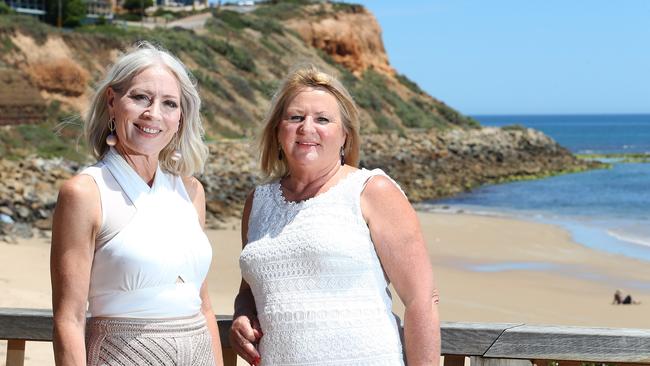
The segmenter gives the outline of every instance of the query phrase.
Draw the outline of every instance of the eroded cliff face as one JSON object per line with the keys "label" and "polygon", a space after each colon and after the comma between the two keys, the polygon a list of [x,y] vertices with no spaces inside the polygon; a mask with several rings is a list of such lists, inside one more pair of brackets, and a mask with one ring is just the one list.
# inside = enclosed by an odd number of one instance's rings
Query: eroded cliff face
{"label": "eroded cliff face", "polygon": [[[384,75],[394,76],[395,70],[391,67],[383,44],[381,27],[372,13],[360,6],[350,6],[343,12],[335,12],[330,3],[311,8],[305,17],[291,19],[285,22],[288,27],[294,30],[302,37],[305,42],[315,48],[322,50],[335,61],[341,64],[358,77],[365,71],[370,68]],[[325,17],[319,15],[324,12],[331,13],[331,16]]]}

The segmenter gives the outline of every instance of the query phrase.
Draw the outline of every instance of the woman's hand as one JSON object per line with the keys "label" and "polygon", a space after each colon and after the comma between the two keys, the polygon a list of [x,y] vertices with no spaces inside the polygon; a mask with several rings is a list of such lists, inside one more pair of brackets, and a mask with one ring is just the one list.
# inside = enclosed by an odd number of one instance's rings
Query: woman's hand
{"label": "woman's hand", "polygon": [[[229,335],[229,341],[232,348],[243,358],[250,364],[257,366],[261,360],[261,356],[258,351],[257,346],[263,334],[259,323],[256,316],[256,310],[255,301],[250,287],[246,281],[242,279],[240,286],[239,292],[235,300],[235,311],[233,317],[233,321]],[[247,243],[248,223],[252,205],[254,190],[248,194],[243,210],[241,231],[242,249]]]}
{"label": "woman's hand", "polygon": [[262,336],[263,335],[258,321],[256,317],[247,315],[240,315],[234,319],[230,330],[229,339],[231,347],[243,358],[251,365],[258,365],[261,359],[257,347]]}

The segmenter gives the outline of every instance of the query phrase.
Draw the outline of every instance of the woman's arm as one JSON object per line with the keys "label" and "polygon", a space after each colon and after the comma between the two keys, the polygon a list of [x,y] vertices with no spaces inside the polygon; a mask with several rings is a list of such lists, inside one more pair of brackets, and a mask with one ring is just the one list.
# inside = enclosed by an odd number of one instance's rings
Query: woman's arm
{"label": "woman's arm", "polygon": [[[260,361],[260,355],[255,346],[259,341],[262,336],[261,328],[257,320],[255,302],[249,285],[242,279],[239,292],[235,300],[235,309],[233,317],[233,321],[229,336],[230,343],[234,350],[251,365],[257,365]],[[243,248],[247,242],[248,223],[252,205],[253,193],[251,191],[246,200],[242,216],[241,232]]]}
{"label": "woman's arm", "polygon": [[[206,319],[206,323],[212,340],[212,347],[215,360],[217,366],[223,366],[223,358],[219,333],[215,315],[212,307],[208,289],[208,281],[206,277],[200,289],[201,305],[201,311]],[[205,192],[201,183],[195,177],[189,177],[183,179],[186,190],[196,209],[201,227],[205,229],[205,217],[206,213],[205,208]]]}
{"label": "woman's arm", "polygon": [[53,342],[55,361],[58,366],[79,365],[86,365],[85,338],[85,326],[87,302],[96,233],[101,224],[101,203],[98,189],[92,177],[85,175],[78,175],[65,182],[60,190],[53,218],[50,264],[54,321],[53,328]]}
{"label": "woman's arm", "polygon": [[409,366],[428,365],[438,365],[440,356],[440,332],[437,306],[438,300],[437,290],[434,285],[432,270],[416,213],[400,190],[388,178],[381,176],[371,178],[362,194],[361,200],[362,212],[368,224],[378,256],[387,275],[405,306],[404,327],[406,356]]}

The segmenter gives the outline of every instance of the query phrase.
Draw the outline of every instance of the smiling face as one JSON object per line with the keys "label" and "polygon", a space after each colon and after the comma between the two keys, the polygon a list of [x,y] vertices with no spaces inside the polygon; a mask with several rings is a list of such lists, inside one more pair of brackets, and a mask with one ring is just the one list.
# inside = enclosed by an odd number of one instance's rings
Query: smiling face
{"label": "smiling face", "polygon": [[300,167],[306,167],[310,169],[321,169],[336,164],[340,164],[340,149],[345,143],[346,136],[337,99],[327,91],[317,88],[303,88],[288,103],[282,120],[278,126],[278,140],[290,170]]}
{"label": "smiling face", "polygon": [[115,118],[116,132],[118,139],[116,148],[124,153],[157,157],[161,150],[170,143],[174,135],[178,131],[181,117],[181,108],[180,104],[181,96],[179,85],[174,75],[166,68],[162,66],[153,66],[146,69],[134,77],[126,88],[119,93],[110,88],[107,92],[110,116]]}

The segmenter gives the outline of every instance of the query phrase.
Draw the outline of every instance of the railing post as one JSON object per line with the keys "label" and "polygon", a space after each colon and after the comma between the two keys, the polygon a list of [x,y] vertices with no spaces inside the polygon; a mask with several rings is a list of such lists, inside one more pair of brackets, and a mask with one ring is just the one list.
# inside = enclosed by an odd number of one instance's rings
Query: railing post
{"label": "railing post", "polygon": [[464,366],[465,362],[465,356],[459,355],[445,355],[444,358],[444,366]]}
{"label": "railing post", "polygon": [[478,356],[470,356],[470,366],[532,366],[532,362],[528,360],[512,359],[490,358],[486,358]]}
{"label": "railing post", "polygon": [[24,364],[25,344],[25,340],[17,340],[10,339],[8,342],[7,347],[6,366],[23,366]]}
{"label": "railing post", "polygon": [[222,355],[224,363],[224,366],[237,366],[237,355],[232,348],[228,347],[229,348],[222,348]]}

